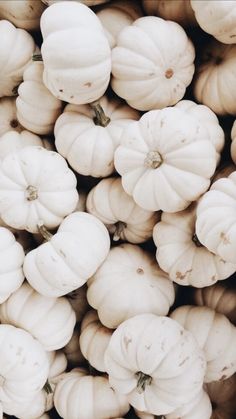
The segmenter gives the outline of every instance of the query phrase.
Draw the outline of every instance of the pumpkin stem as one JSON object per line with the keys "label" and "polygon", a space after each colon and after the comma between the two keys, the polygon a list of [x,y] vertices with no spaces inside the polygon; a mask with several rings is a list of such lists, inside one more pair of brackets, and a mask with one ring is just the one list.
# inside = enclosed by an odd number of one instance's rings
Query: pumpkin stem
{"label": "pumpkin stem", "polygon": [[135,373],[135,375],[137,379],[137,385],[136,387],[139,394],[140,392],[140,394],[144,392],[147,385],[150,385],[152,381],[152,377],[140,371],[139,371]]}
{"label": "pumpkin stem", "polygon": [[32,55],[32,61],[43,61],[42,55],[40,54],[36,54],[36,53]]}
{"label": "pumpkin stem", "polygon": [[97,102],[93,102],[95,103],[91,103],[90,105],[92,108],[95,114],[95,116],[93,119],[93,120],[95,124],[100,126],[105,127],[110,123],[110,118],[106,116],[104,111],[100,104]]}
{"label": "pumpkin stem", "polygon": [[121,235],[124,230],[127,226],[127,224],[121,221],[117,221],[119,222],[115,223],[115,231],[113,237],[113,241],[119,241],[121,237]]}
{"label": "pumpkin stem", "polygon": [[43,388],[46,393],[48,394],[52,394],[53,392],[52,388],[48,380],[47,380]]}
{"label": "pumpkin stem", "polygon": [[162,157],[159,153],[158,151],[149,151],[146,156],[146,157],[144,161],[144,165],[149,168],[153,169],[157,169],[162,163],[163,161]]}
{"label": "pumpkin stem", "polygon": [[38,222],[37,227],[39,232],[46,241],[50,241],[53,236],[54,235],[50,233],[46,228],[43,223],[44,222]]}
{"label": "pumpkin stem", "polygon": [[28,201],[32,201],[37,199],[38,197],[38,191],[36,187],[32,185],[29,185],[26,189],[26,198]]}
{"label": "pumpkin stem", "polygon": [[195,232],[192,237],[192,240],[197,247],[202,247],[203,246],[201,242],[199,240]]}

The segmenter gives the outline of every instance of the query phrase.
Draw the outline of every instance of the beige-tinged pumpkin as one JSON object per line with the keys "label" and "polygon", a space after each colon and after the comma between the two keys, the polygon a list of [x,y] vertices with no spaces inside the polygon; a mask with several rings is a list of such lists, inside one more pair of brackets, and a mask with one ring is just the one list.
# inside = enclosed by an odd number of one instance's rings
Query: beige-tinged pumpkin
{"label": "beige-tinged pumpkin", "polygon": [[206,384],[204,384],[205,391],[207,392],[211,400],[213,410],[212,414],[211,419],[235,419],[236,405],[236,373],[234,375],[227,379],[223,381],[218,381]]}
{"label": "beige-tinged pumpkin", "polygon": [[201,243],[205,246],[212,252],[219,256],[227,262],[236,263],[236,237],[235,233],[236,229],[236,170],[226,178],[219,179],[213,183],[209,191],[204,194],[200,200],[197,207],[196,233]]}
{"label": "beige-tinged pumpkin", "polygon": [[[77,1],[86,5],[90,7],[93,6],[97,6],[97,5],[105,3],[110,1],[111,0],[63,0],[65,1]],[[42,2],[48,6],[50,6],[55,3],[62,1],[64,1],[62,0],[41,0]]]}
{"label": "beige-tinged pumpkin", "polygon": [[174,21],[185,27],[186,26],[194,26],[197,24],[196,21],[195,16],[190,3],[190,0],[148,0],[142,0],[142,5],[144,10],[147,15],[155,15],[160,17],[164,19]]}
{"label": "beige-tinged pumpkin", "polygon": [[108,346],[113,330],[103,326],[99,320],[97,312],[95,310],[91,310],[86,313],[82,321],[81,326],[81,332],[79,341],[82,354],[88,360],[89,364],[97,370],[103,372],[107,372],[104,363],[104,354]]}
{"label": "beige-tinged pumpkin", "polygon": [[102,96],[97,103],[84,105],[67,105],[62,114],[57,120],[54,128],[55,138],[55,144],[59,153],[66,158],[72,168],[78,173],[86,176],[103,177],[110,175],[115,171],[114,166],[114,154],[115,150],[120,143],[120,139],[124,129],[132,122],[139,119],[139,113],[117,98],[110,99],[106,96]]}
{"label": "beige-tinged pumpkin", "polygon": [[125,27],[130,25],[137,19],[143,16],[143,13],[139,4],[134,0],[129,0],[128,2],[125,0],[116,0],[101,6],[96,13],[102,24],[111,48],[113,48],[116,44],[116,40],[121,30]]}
{"label": "beige-tinged pumpkin", "polygon": [[85,314],[89,309],[89,305],[87,299],[87,286],[85,283],[84,285],[67,294],[66,297],[69,301],[72,306],[72,307],[76,314],[76,319],[77,323],[80,323],[83,318]]}
{"label": "beige-tinged pumpkin", "polygon": [[77,367],[85,362],[85,359],[81,351],[79,342],[80,334],[80,330],[77,328],[75,328],[72,336],[70,340],[67,345],[63,348],[63,351],[67,359],[68,363],[70,367]]}
{"label": "beige-tinged pumpkin", "polygon": [[49,150],[53,150],[53,145],[47,139],[43,139],[29,131],[24,130],[19,133],[15,131],[11,130],[0,136],[0,159],[4,159],[9,153],[17,151],[29,146],[36,146],[43,147]]}
{"label": "beige-tinged pumpkin", "polygon": [[186,330],[175,321],[167,317],[150,314],[140,314],[125,321],[114,331],[105,354],[105,364],[109,377],[110,384],[116,391],[126,395],[130,404],[139,410],[158,415],[164,415],[172,412],[180,406],[189,402],[198,394],[202,387],[206,364],[205,357],[192,334]]}
{"label": "beige-tinged pumpkin", "polygon": [[102,324],[109,328],[115,328],[121,323],[127,319],[139,314],[146,313],[151,313],[159,315],[166,315],[174,302],[175,296],[175,292],[173,284],[165,273],[159,268],[153,255],[136,245],[124,243],[111,249],[106,259],[93,276],[87,282],[88,287],[87,298],[90,305],[97,310],[99,318]]}
{"label": "beige-tinged pumpkin", "polygon": [[225,315],[232,323],[236,324],[236,289],[232,287],[225,286],[221,284],[212,285],[214,286],[194,290],[193,296],[195,304],[202,306],[206,306],[213,309],[217,312]]}
{"label": "beige-tinged pumpkin", "polygon": [[40,342],[47,351],[57,350],[63,347],[68,343],[72,336],[76,320],[76,316],[69,301],[63,297],[57,298],[43,296],[33,289],[26,281],[22,286],[9,297],[7,301],[0,306],[0,319],[2,324],[11,324],[14,326],[19,327],[27,331]]}
{"label": "beige-tinged pumpkin", "polygon": [[13,130],[17,132],[21,132],[23,129],[17,119],[16,112],[16,98],[14,97],[2,97],[4,98],[0,98],[0,137],[8,131]]}
{"label": "beige-tinged pumpkin", "polygon": [[113,238],[113,241],[121,240],[136,244],[144,242],[152,237],[153,226],[160,220],[160,212],[155,212],[146,210],[137,205],[131,196],[124,191],[120,178],[111,177],[106,179],[102,179],[95,187],[91,189],[87,197],[86,206],[87,211],[97,217],[105,224]]}
{"label": "beige-tinged pumpkin", "polygon": [[196,212],[197,204],[194,203],[183,211],[175,213],[162,213],[161,221],[156,224],[153,230],[153,238],[157,248],[156,253],[156,258],[159,265],[169,276],[171,280],[181,285],[191,286],[199,288],[210,286],[219,280],[226,279],[236,271],[236,264],[231,263],[212,253],[208,248],[201,244],[196,233]]}
{"label": "beige-tinged pumpkin", "polygon": [[0,324],[0,370],[1,378],[0,397],[2,402],[23,402],[32,399],[37,392],[42,389],[47,379],[49,371],[49,362],[47,354],[42,345],[27,332],[11,325],[4,325]]}
{"label": "beige-tinged pumpkin", "polygon": [[37,248],[28,253],[25,258],[23,267],[24,273],[28,281],[33,288],[43,295],[51,297],[56,297],[64,295],[82,286],[96,271],[108,255],[110,247],[110,240],[108,232],[106,228],[102,222],[92,215],[84,212],[74,212],[65,218],[62,222],[56,234],[52,235],[45,233],[48,237],[48,241],[42,244]]}
{"label": "beige-tinged pumpkin", "polygon": [[125,99],[129,105],[136,109],[144,111],[156,109],[161,109],[167,106],[173,105],[183,98],[186,88],[191,82],[194,71],[194,65],[195,51],[192,43],[181,26],[175,22],[165,20],[161,18],[153,16],[145,16],[134,21],[133,24],[122,29],[117,39],[117,44],[112,51],[112,76],[111,85],[116,94]]}
{"label": "beige-tinged pumpkin", "polygon": [[[236,114],[236,74],[235,70],[236,60],[236,45],[225,45],[213,39],[209,43],[205,45],[203,51],[199,66],[196,70],[193,87],[194,95],[197,101],[209,107],[214,112],[219,115]],[[226,3],[231,3],[227,1]]]}
{"label": "beige-tinged pumpkin", "polygon": [[176,308],[171,314],[171,318],[180,323],[184,328],[192,333],[196,339],[199,345],[203,349],[207,362],[207,366],[204,381],[208,383],[213,381],[224,380],[233,375],[236,371],[236,354],[235,350],[236,340],[236,328],[228,319],[225,315],[221,314],[210,308],[206,307],[202,307],[187,305]]}
{"label": "beige-tinged pumpkin", "polygon": [[230,151],[231,157],[235,165],[236,163],[236,122],[235,120],[232,126],[231,133],[231,142]]}
{"label": "beige-tinged pumpkin", "polygon": [[225,1],[223,0],[206,0],[202,1],[196,0],[190,0],[191,6],[195,14],[195,18],[202,29],[213,36],[222,43],[227,44],[232,44],[236,43],[236,32],[235,28],[236,24],[236,4],[234,0]]}
{"label": "beige-tinged pumpkin", "polygon": [[36,134],[45,135],[53,134],[54,125],[62,110],[62,102],[54,96],[52,94],[46,87],[43,82],[43,76],[44,66],[42,62],[38,61],[33,61],[25,70],[23,76],[23,82],[19,85],[18,92],[18,96],[16,100],[17,114],[17,118],[22,126]]}
{"label": "beige-tinged pumpkin", "polygon": [[28,31],[34,30],[38,30],[40,25],[40,19],[41,15],[45,8],[45,6],[40,1],[30,0],[0,0],[0,18],[5,19],[13,23],[16,27],[24,29]]}
{"label": "beige-tinged pumpkin", "polygon": [[0,97],[15,95],[15,90],[22,80],[23,78],[23,73],[26,67],[30,62],[33,53],[35,49],[35,45],[33,37],[25,30],[16,28],[12,23],[7,20],[0,20],[0,37],[1,41],[0,50]]}
{"label": "beige-tinged pumpkin", "polygon": [[30,232],[34,233],[38,232],[38,223],[40,222],[49,228],[55,228],[60,224],[65,216],[73,211],[78,201],[78,193],[76,189],[77,181],[74,174],[67,164],[64,158],[59,154],[39,146],[29,146],[17,151],[9,153],[1,162],[0,171],[0,212],[2,220],[11,227],[18,229],[24,229]]}
{"label": "beige-tinged pumpkin", "polygon": [[111,68],[111,50],[101,24],[97,16],[90,8],[79,2],[69,1],[63,1],[51,5],[43,12],[40,23],[43,40],[41,51],[44,64],[43,80],[45,85],[55,97],[67,102],[77,104],[84,104],[93,102],[100,98],[105,92],[109,84]]}
{"label": "beige-tinged pumpkin", "polygon": [[170,107],[160,110],[155,110],[145,113],[139,120],[132,123],[124,130],[121,139],[121,143],[115,151],[115,167],[122,178],[122,185],[126,192],[131,195],[136,203],[141,207],[150,211],[162,210],[168,212],[178,212],[189,206],[191,202],[197,200],[208,188],[210,184],[210,178],[216,169],[216,155],[215,148],[209,138],[205,127],[198,119],[182,110],[175,107]]}
{"label": "beige-tinged pumpkin", "polygon": [[87,371],[81,368],[76,368],[67,373],[61,381],[57,384],[54,399],[55,407],[59,415],[65,419],[109,419],[124,415],[128,412],[130,407],[126,397],[113,389],[105,376],[92,376],[87,373]]}
{"label": "beige-tinged pumpkin", "polygon": [[15,239],[14,235],[11,231],[4,227],[0,227],[0,302],[1,304],[8,299],[9,296],[20,287],[24,280],[24,276],[22,267],[25,255],[22,245]]}

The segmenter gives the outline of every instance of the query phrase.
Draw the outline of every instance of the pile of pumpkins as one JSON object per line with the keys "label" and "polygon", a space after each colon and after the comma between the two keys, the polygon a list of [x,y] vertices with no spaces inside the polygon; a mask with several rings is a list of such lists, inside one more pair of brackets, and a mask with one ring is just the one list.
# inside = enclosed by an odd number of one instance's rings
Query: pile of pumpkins
{"label": "pile of pumpkins", "polygon": [[73,0],[0,0],[0,378],[0,418],[39,419],[53,418],[74,419],[117,419],[126,418],[155,419],[236,419],[236,142],[236,1],[220,0]]}

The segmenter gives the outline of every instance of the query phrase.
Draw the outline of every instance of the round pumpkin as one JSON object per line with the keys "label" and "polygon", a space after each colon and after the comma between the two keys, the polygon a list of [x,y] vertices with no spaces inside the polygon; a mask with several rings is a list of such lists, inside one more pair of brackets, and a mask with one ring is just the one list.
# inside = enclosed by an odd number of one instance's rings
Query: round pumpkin
{"label": "round pumpkin", "polygon": [[141,207],[150,211],[162,210],[168,212],[178,212],[189,206],[191,202],[197,200],[208,188],[210,184],[210,178],[214,173],[216,166],[216,155],[215,148],[209,139],[206,129],[198,119],[182,110],[175,107],[170,107],[160,110],[155,110],[145,113],[139,120],[132,123],[124,130],[121,139],[121,143],[115,151],[115,167],[122,178],[122,185],[126,192],[133,196],[135,202]]}
{"label": "round pumpkin", "polygon": [[43,11],[46,7],[40,1],[30,0],[10,0],[12,1],[6,0],[0,0],[0,18],[5,19],[13,23],[16,27],[24,29],[28,31],[35,30],[39,29],[40,18]]}
{"label": "round pumpkin", "polygon": [[166,0],[142,0],[143,8],[147,15],[155,15],[167,20],[175,21],[183,26],[194,26],[197,24],[194,13],[190,4],[190,0],[176,0],[172,1]]}
{"label": "round pumpkin", "polygon": [[26,147],[31,146],[35,146],[44,147],[49,150],[53,148],[53,144],[49,142],[49,141],[45,139],[41,139],[38,135],[36,135],[31,132],[24,130],[19,133],[12,130],[7,132],[0,137],[0,159],[4,159],[10,152],[18,151]]}
{"label": "round pumpkin", "polygon": [[17,119],[16,112],[16,98],[14,97],[2,97],[4,98],[0,98],[0,137],[8,131],[13,130],[17,132],[21,132],[23,129]]}
{"label": "round pumpkin", "polygon": [[[111,0],[74,0],[73,1],[77,1],[86,5],[90,7],[90,6],[94,6],[105,3]],[[41,0],[42,2],[48,6],[50,6],[55,3],[63,0]],[[64,0],[67,1],[72,1],[72,0]]]}
{"label": "round pumpkin", "polygon": [[113,237],[113,241],[123,240],[134,244],[144,242],[152,237],[152,233],[154,225],[160,218],[160,213],[146,210],[137,205],[131,196],[126,193],[123,188],[121,182],[121,178],[110,178],[102,179],[95,187],[91,189],[87,197],[86,206],[87,211],[101,220],[106,226]]}

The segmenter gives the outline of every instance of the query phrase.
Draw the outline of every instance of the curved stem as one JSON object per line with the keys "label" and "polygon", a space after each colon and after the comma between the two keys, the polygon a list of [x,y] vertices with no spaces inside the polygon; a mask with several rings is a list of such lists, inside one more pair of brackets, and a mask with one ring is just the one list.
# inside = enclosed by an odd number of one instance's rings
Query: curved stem
{"label": "curved stem", "polygon": [[113,237],[113,241],[119,241],[121,239],[121,235],[124,230],[127,226],[127,224],[121,221],[117,221],[119,222],[115,223],[115,231]]}
{"label": "curved stem", "polygon": [[54,235],[50,233],[46,228],[43,223],[44,222],[40,222],[37,224],[38,230],[39,232],[46,241],[50,241],[53,236]]}
{"label": "curved stem", "polygon": [[146,386],[151,384],[152,380],[152,377],[140,371],[139,371],[135,373],[135,375],[137,379],[137,386],[136,386],[138,393],[143,393],[145,390]]}
{"label": "curved stem", "polygon": [[101,105],[98,102],[94,102],[90,104],[95,114],[95,116],[93,120],[95,124],[100,126],[105,127],[110,123],[110,118],[106,116],[104,111]]}

